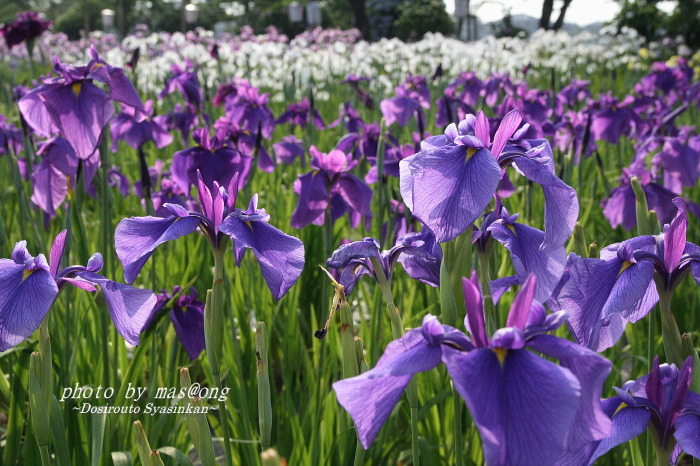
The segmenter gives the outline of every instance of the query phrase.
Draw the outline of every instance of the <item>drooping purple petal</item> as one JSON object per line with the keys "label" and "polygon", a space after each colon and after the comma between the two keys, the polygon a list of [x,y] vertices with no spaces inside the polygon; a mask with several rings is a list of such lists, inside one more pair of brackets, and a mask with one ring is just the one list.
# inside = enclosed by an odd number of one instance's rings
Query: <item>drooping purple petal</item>
{"label": "drooping purple petal", "polygon": [[18,103],[19,108],[24,119],[34,131],[38,133],[40,136],[48,138],[53,136],[59,132],[59,128],[55,124],[51,114],[48,111],[42,99],[42,93],[60,88],[62,84],[46,84],[32,90],[23,97]]}
{"label": "drooping purple petal", "polygon": [[688,392],[684,409],[675,421],[674,425],[675,429],[674,436],[680,446],[684,452],[694,457],[700,457],[700,395],[694,392]]}
{"label": "drooping purple petal", "polygon": [[567,369],[541,358],[526,350],[507,350],[502,364],[494,350],[487,348],[478,348],[468,352],[462,352],[443,346],[443,359],[458,392],[465,400],[481,436],[485,462],[489,464],[552,464],[565,452],[566,442],[581,402],[581,387],[574,375]]}
{"label": "drooping purple petal", "polygon": [[[645,298],[654,273],[653,264],[646,261],[627,266],[620,260],[579,259],[573,263],[569,269],[570,278],[562,288],[556,298],[558,309],[566,310],[570,313],[569,326],[575,338],[581,344],[598,352],[615,344],[620,337],[626,323],[626,315],[646,315],[656,301]],[[642,302],[644,309],[638,308]]]}
{"label": "drooping purple petal", "polygon": [[204,314],[202,310],[194,306],[174,306],[170,313],[170,317],[179,340],[181,341],[191,360],[195,360],[205,348],[204,319]]}
{"label": "drooping purple petal", "polygon": [[326,188],[325,176],[322,173],[313,171],[299,177],[294,184],[294,191],[298,194],[299,198],[297,206],[292,215],[291,222],[291,226],[298,229],[302,228],[310,223],[317,225],[322,225],[325,217],[325,213],[328,203],[328,194]]}
{"label": "drooping purple petal", "polygon": [[180,216],[173,215],[167,218],[149,217],[136,217],[126,218],[120,221],[115,231],[115,242],[116,252],[123,266],[125,281],[129,284],[133,283],[142,267],[157,247],[165,241],[170,241],[194,232],[200,223],[200,219],[196,217]]}
{"label": "drooping purple petal", "polygon": [[145,325],[157,301],[155,294],[150,290],[136,288],[109,280],[102,276],[93,272],[76,272],[78,277],[91,283],[100,286],[107,302],[111,318],[117,330],[127,342],[133,345],[139,345],[139,336]]}
{"label": "drooping purple petal", "polygon": [[40,97],[64,137],[70,142],[79,158],[86,159],[97,149],[103,129],[114,113],[114,106],[108,95],[88,81],[82,81],[69,86],[61,86],[43,92]]}
{"label": "drooping purple petal", "polygon": [[379,244],[377,240],[368,236],[367,238],[340,246],[327,261],[327,266],[334,268],[339,268],[344,267],[351,261],[357,259],[369,258],[374,257],[381,260],[381,256],[379,252]]}
{"label": "drooping purple petal", "polygon": [[566,242],[573,231],[579,212],[579,204],[576,191],[567,185],[554,174],[543,164],[527,157],[519,157],[514,161],[514,165],[525,177],[542,186],[545,199],[545,236],[541,248],[545,251],[549,251],[562,245]]}
{"label": "drooping purple petal", "polygon": [[[58,288],[49,270],[48,264],[36,266],[16,263],[7,259],[0,259],[0,351],[4,351],[19,344],[32,334],[39,326],[49,310],[58,293]],[[34,260],[46,262],[41,254]]]}
{"label": "drooping purple petal", "polygon": [[581,388],[581,404],[576,416],[567,444],[567,451],[572,454],[592,443],[608,437],[611,430],[611,421],[602,408],[601,400],[604,383],[611,371],[612,363],[592,351],[572,342],[550,335],[537,335],[529,341],[529,346],[539,352],[559,360],[561,365],[571,371],[579,381]]}
{"label": "drooping purple petal", "polygon": [[500,182],[501,170],[494,157],[488,150],[482,149],[471,153],[466,146],[449,144],[428,152],[422,152],[400,161],[401,193],[405,203],[417,218],[427,225],[434,233],[438,242],[450,241],[469,227],[488,205]]}
{"label": "drooping purple petal", "polygon": [[414,99],[403,97],[395,97],[397,98],[386,99],[380,102],[380,108],[385,119],[387,126],[391,126],[394,122],[398,122],[399,126],[405,126],[418,109],[420,109],[420,104]]}
{"label": "drooping purple petal", "polygon": [[358,435],[364,448],[368,449],[403,393],[414,374],[434,368],[440,363],[441,351],[440,346],[432,346],[424,339],[421,327],[408,332],[400,339],[390,343],[382,357],[374,368],[356,377],[335,382],[333,386],[339,403],[348,411],[357,428]]}
{"label": "drooping purple petal", "polygon": [[221,225],[219,230],[233,238],[237,247],[244,247],[251,248],[260,265],[263,276],[269,288],[276,300],[280,299],[291,287],[299,277],[304,267],[304,248],[302,242],[298,239],[288,235],[263,221],[246,221],[245,217],[238,217],[235,213],[228,216]]}
{"label": "drooping purple petal", "polygon": [[339,178],[336,190],[342,197],[345,202],[356,212],[367,218],[372,218],[371,205],[371,201],[373,194],[373,190],[360,179],[349,173],[344,173]]}
{"label": "drooping purple petal", "polygon": [[508,224],[498,221],[489,226],[488,230],[494,238],[506,247],[510,253],[519,283],[523,283],[529,274],[533,274],[537,276],[536,292],[534,297],[537,301],[544,302],[549,298],[564,272],[566,261],[566,251],[563,245],[551,248],[547,252],[540,250],[540,245],[544,242],[545,233],[537,229],[518,223]]}
{"label": "drooping purple petal", "polygon": [[56,210],[62,205],[68,194],[68,181],[66,175],[53,165],[43,160],[32,174],[32,182],[34,189],[30,200],[43,211],[52,217],[56,215]]}

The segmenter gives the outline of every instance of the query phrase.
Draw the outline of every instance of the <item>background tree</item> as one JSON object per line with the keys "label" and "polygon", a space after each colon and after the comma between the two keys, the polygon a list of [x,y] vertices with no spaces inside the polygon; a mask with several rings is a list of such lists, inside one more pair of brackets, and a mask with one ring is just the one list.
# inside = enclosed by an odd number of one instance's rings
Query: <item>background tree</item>
{"label": "background tree", "polygon": [[439,32],[445,35],[452,34],[455,29],[455,25],[452,19],[445,9],[445,3],[441,0],[414,0],[401,3],[398,9],[398,17],[394,23],[395,32],[397,37],[403,40],[419,40],[428,32]]}
{"label": "background tree", "polygon": [[347,1],[351,8],[355,19],[354,22],[354,27],[358,29],[361,32],[364,39],[369,40],[370,38],[370,24],[369,19],[367,15],[367,10],[365,0],[347,0]]}
{"label": "background tree", "polygon": [[551,25],[551,19],[554,8],[555,0],[544,0],[543,4],[542,13],[539,24],[539,27],[546,30],[560,30],[563,26],[566,12],[572,1],[573,0],[563,0],[559,9],[559,13],[556,21]]}
{"label": "background tree", "polygon": [[667,14],[659,8],[660,0],[619,0],[621,4],[621,9],[614,21],[618,28],[627,27],[633,28],[649,42],[661,39],[665,37],[683,37],[685,43],[692,49],[700,49],[700,0],[675,0],[675,7],[671,14]]}

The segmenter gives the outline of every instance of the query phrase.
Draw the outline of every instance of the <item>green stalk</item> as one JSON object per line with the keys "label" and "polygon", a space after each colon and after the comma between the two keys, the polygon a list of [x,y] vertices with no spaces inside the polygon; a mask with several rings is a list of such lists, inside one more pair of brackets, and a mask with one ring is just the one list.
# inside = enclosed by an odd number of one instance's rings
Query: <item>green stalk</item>
{"label": "green stalk", "polygon": [[453,427],[455,439],[454,441],[455,459],[455,464],[458,466],[462,466],[464,462],[462,447],[462,428],[461,415],[462,401],[460,396],[456,390],[453,383],[452,388],[452,396],[454,416],[453,421]]}
{"label": "green stalk", "polygon": [[48,405],[44,402],[43,388],[40,382],[43,377],[42,358],[38,352],[32,352],[30,359],[29,387],[32,424],[35,438],[41,454],[42,466],[50,466],[50,458],[48,446],[50,429],[48,413],[49,411]]}
{"label": "green stalk", "polygon": [[574,252],[583,258],[588,258],[588,249],[585,236],[585,233],[582,226],[580,222],[576,222],[575,228],[573,233],[574,247]]}
{"label": "green stalk", "polygon": [[649,217],[647,199],[642,187],[637,177],[632,177],[630,181],[635,197],[635,204],[637,224],[637,232],[639,236],[647,235],[651,235],[651,228],[649,224]]}
{"label": "green stalk", "polygon": [[[361,374],[369,370],[368,364],[364,358],[364,350],[362,340],[358,337],[354,337],[355,351],[360,375]],[[366,452],[360,441],[358,436],[355,453],[354,460],[354,466],[363,466]]]}
{"label": "green stalk", "polygon": [[[214,253],[215,261],[213,282],[212,289],[207,292],[205,311],[205,343],[210,367],[215,387],[221,390],[222,386],[220,374],[220,364],[223,345],[223,332],[224,328],[223,311],[223,293],[224,289],[223,284],[224,269],[223,264],[223,257],[226,250],[225,245],[218,248],[212,248]],[[219,399],[219,406],[227,466],[233,466],[232,452],[228,427],[228,421],[225,402]]]}
{"label": "green stalk", "polygon": [[[400,314],[398,307],[394,303],[391,288],[383,271],[383,268],[379,259],[374,257],[370,259],[376,274],[379,286],[385,299],[391,322],[393,339],[396,340],[402,337],[404,332]],[[406,392],[411,410],[411,430],[412,442],[413,462],[415,466],[419,466],[418,435],[417,427],[418,407],[418,389],[416,379],[412,378],[408,385]]]}
{"label": "green stalk", "polygon": [[258,409],[261,444],[263,451],[270,447],[272,424],[272,413],[268,364],[266,326],[264,322],[258,322],[256,328],[256,338],[257,370],[258,392]]}
{"label": "green stalk", "polygon": [[659,305],[661,312],[661,316],[663,344],[667,362],[676,364],[677,367],[681,367],[685,359],[681,339],[681,335],[670,307],[671,301],[671,294],[667,292],[659,292]]}
{"label": "green stalk", "polygon": [[[215,455],[208,422],[204,413],[191,413],[185,414],[188,430],[203,465],[216,465]],[[180,370],[180,378],[181,386],[187,391],[188,395],[191,385],[191,381],[188,368],[184,367]],[[192,403],[195,407],[200,408],[204,405],[199,397],[191,398],[188,397],[188,403]]]}
{"label": "green stalk", "polygon": [[394,303],[391,288],[383,271],[383,266],[378,258],[372,257],[370,260],[375,271],[380,289],[385,299],[390,319],[392,330],[392,336],[394,340],[401,338],[404,332],[400,314],[398,307]]}

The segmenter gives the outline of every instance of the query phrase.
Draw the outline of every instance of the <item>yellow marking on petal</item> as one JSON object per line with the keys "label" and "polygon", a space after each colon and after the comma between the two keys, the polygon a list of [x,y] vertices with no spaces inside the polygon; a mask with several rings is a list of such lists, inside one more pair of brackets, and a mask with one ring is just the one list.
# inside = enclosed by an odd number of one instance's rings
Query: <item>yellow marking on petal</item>
{"label": "yellow marking on petal", "polygon": [[619,277],[624,271],[625,270],[633,264],[632,262],[626,260],[623,264],[617,276]]}
{"label": "yellow marking on petal", "polygon": [[81,90],[82,86],[82,82],[74,82],[72,86],[73,93],[74,93],[76,97],[79,97]]}
{"label": "yellow marking on petal", "polygon": [[493,350],[497,357],[501,366],[502,367],[503,367],[506,355],[508,350],[504,348],[496,347],[498,348],[493,348]]}
{"label": "yellow marking on petal", "polygon": [[250,221],[246,221],[245,224],[252,229],[252,225]]}
{"label": "yellow marking on petal", "polygon": [[466,156],[466,161],[469,161],[472,156],[477,152],[477,149],[472,148],[468,148]]}
{"label": "yellow marking on petal", "polygon": [[23,281],[27,279],[31,274],[35,272],[35,269],[31,270],[24,270],[22,279]]}
{"label": "yellow marking on petal", "polygon": [[505,226],[515,235],[517,236],[517,234],[515,230],[514,225],[510,224],[506,224]]}
{"label": "yellow marking on petal", "polygon": [[613,417],[619,412],[626,407],[628,407],[628,405],[624,402],[622,402],[615,411],[612,416]]}

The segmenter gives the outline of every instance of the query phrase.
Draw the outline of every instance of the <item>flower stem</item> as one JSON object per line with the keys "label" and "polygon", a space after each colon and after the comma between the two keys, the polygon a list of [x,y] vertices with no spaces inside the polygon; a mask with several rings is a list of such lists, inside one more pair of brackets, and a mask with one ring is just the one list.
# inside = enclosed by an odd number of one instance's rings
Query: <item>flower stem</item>
{"label": "flower stem", "polygon": [[670,307],[671,297],[670,293],[661,292],[659,295],[659,304],[661,312],[661,318],[663,341],[664,349],[667,362],[676,364],[680,368],[684,361],[681,338],[680,332]]}
{"label": "flower stem", "polygon": [[[213,249],[215,261],[212,289],[208,291],[205,309],[205,340],[207,355],[212,373],[214,385],[221,390],[222,386],[220,374],[220,365],[223,342],[223,330],[224,326],[223,315],[223,278],[224,274],[223,259],[225,247]],[[232,453],[228,428],[228,421],[225,400],[220,396],[219,403],[224,446],[226,455],[226,465],[233,466]]]}
{"label": "flower stem", "polygon": [[462,401],[460,396],[453,385],[452,389],[453,409],[454,412],[453,427],[455,439],[454,441],[455,459],[455,465],[460,466],[464,464],[462,448],[462,430],[461,413]]}
{"label": "flower stem", "polygon": [[[370,259],[376,275],[379,286],[384,296],[389,314],[392,328],[392,335],[394,340],[401,338],[404,332],[399,309],[394,303],[390,285],[385,275],[380,260],[374,257]],[[408,385],[406,392],[411,410],[411,430],[412,440],[413,462],[414,466],[419,466],[418,445],[417,420],[418,414],[418,388],[415,378],[412,378]]]}

